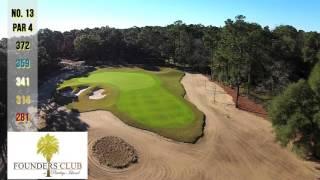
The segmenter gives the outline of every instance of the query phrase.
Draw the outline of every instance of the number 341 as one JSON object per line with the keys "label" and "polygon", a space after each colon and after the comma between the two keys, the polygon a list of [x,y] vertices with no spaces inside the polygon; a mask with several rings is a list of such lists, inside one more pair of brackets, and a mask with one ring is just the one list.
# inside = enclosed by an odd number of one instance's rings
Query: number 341
{"label": "number 341", "polygon": [[29,87],[30,85],[30,78],[28,77],[16,77],[16,86],[18,87],[22,87],[20,86],[25,87]]}

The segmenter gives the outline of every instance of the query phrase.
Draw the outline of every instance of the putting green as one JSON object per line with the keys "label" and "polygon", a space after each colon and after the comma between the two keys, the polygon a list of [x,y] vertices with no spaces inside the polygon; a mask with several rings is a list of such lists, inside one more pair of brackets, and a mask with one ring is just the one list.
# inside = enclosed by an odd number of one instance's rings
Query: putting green
{"label": "putting green", "polygon": [[[73,78],[62,83],[58,88],[60,90],[66,87],[70,87],[76,90],[81,86],[88,86],[89,88],[79,96],[79,100],[68,105],[69,108],[77,109],[81,112],[96,110],[109,110],[119,117],[123,121],[128,124],[139,128],[149,130],[172,139],[185,142],[194,142],[198,137],[202,135],[203,119],[203,114],[194,106],[183,98],[184,90],[180,83],[183,73],[179,71],[171,69],[163,69],[158,72],[151,72],[136,68],[109,68],[107,69],[100,69],[91,73],[86,77]],[[106,98],[94,100],[89,99],[90,94],[97,88],[101,88],[105,89]]]}
{"label": "putting green", "polygon": [[61,86],[74,86],[84,84],[91,84],[93,85],[99,83],[97,84],[107,83],[115,86],[119,88],[119,90],[124,91],[128,91],[132,90],[148,88],[153,86],[157,83],[153,77],[149,75],[141,73],[129,72],[104,72],[103,70],[99,70],[95,72],[94,72],[89,75],[89,77],[80,78],[76,78],[68,81]]}

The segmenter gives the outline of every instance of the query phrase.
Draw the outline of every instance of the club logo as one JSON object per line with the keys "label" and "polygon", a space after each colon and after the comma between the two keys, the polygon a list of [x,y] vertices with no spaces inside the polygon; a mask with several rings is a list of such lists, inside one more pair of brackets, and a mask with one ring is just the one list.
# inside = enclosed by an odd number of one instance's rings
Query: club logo
{"label": "club logo", "polygon": [[[42,155],[46,160],[49,165],[54,154],[58,153],[59,149],[59,144],[58,139],[54,136],[52,136],[48,134],[40,138],[37,144],[37,154],[42,154]],[[50,166],[48,166],[47,173],[46,177],[51,177],[50,174]]]}
{"label": "club logo", "polygon": [[[88,175],[88,155],[87,157],[88,144],[87,140],[88,136],[87,132],[8,132],[8,178],[11,179],[87,179]],[[76,153],[72,150],[77,149]]]}

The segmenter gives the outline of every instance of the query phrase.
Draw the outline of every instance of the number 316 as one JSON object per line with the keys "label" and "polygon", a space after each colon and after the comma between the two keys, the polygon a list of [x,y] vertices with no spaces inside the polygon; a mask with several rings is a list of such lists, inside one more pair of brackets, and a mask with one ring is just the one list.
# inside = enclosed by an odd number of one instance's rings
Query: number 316
{"label": "number 316", "polygon": [[31,102],[31,96],[30,95],[24,96],[26,95],[17,95],[16,98],[16,104],[19,105],[24,105],[32,103]]}

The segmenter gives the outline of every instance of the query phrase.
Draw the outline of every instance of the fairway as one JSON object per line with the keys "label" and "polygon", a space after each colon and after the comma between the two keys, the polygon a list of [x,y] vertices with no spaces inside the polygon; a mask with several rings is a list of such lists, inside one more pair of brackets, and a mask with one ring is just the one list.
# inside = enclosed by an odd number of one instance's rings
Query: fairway
{"label": "fairway", "polygon": [[[147,71],[136,68],[109,68],[105,69],[99,69],[91,73],[86,77],[73,78],[62,83],[58,88],[59,90],[69,86],[76,92],[81,87],[88,87],[78,98],[79,100],[67,105],[70,108],[77,109],[82,112],[97,110],[107,110],[112,112],[127,124],[154,132],[166,137],[179,141],[186,142],[193,142],[202,135],[203,125],[203,114],[193,105],[182,97],[185,92],[183,86],[179,83],[184,74],[183,72],[176,70],[167,68],[157,72]],[[88,99],[95,89],[104,89],[105,97],[98,100]]]}

